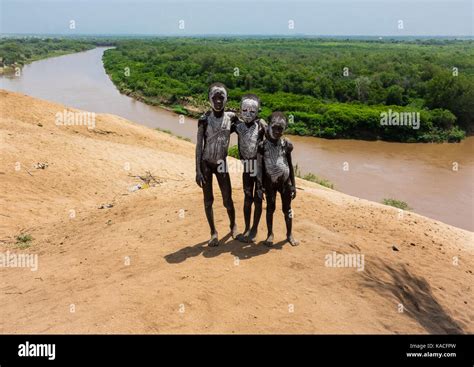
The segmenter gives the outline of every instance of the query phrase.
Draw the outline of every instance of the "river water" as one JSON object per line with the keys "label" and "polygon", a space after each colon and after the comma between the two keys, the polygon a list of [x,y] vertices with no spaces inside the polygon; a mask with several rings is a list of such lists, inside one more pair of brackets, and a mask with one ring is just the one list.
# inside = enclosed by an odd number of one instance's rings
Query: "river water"
{"label": "river water", "polygon": [[[295,147],[293,159],[304,173],[312,172],[333,182],[337,190],[352,195],[379,202],[384,198],[393,198],[405,201],[418,213],[470,231],[474,231],[474,137],[470,137],[457,144],[413,144],[350,140],[329,140],[311,137],[289,136]],[[196,121],[189,118],[180,121],[179,116],[160,108],[147,105],[119,93],[105,72],[101,58],[106,47],[100,47],[89,51],[41,60],[25,66],[19,76],[0,76],[0,88],[22,93],[35,97],[57,102],[77,108],[98,113],[111,113],[153,128],[169,129],[175,134],[195,140],[196,130]]]}

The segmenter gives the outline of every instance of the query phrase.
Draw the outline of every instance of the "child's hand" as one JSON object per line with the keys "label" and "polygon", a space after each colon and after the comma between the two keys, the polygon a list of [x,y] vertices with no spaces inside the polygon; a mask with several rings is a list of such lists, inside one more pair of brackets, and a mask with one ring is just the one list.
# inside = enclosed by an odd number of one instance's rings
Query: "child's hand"
{"label": "child's hand", "polygon": [[201,172],[197,172],[196,175],[196,182],[198,186],[202,188],[203,186],[204,184],[205,186],[206,181],[204,177]]}
{"label": "child's hand", "polygon": [[206,111],[205,113],[200,116],[198,120],[199,122],[203,122],[207,121],[207,119],[210,115],[210,111]]}
{"label": "child's hand", "polygon": [[260,199],[264,200],[264,193],[265,191],[263,187],[261,186],[257,186],[257,190],[256,191],[257,195]]}
{"label": "child's hand", "polygon": [[292,200],[296,198],[296,187],[292,185],[290,186],[291,198]]}

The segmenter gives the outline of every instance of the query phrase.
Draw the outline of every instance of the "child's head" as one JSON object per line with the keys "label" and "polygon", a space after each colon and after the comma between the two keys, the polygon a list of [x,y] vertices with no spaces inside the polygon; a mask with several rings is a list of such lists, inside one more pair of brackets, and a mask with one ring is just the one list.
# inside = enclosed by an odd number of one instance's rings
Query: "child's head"
{"label": "child's head", "polygon": [[209,99],[211,106],[214,111],[222,111],[224,108],[226,104],[227,100],[227,90],[224,84],[220,83],[214,83],[209,87],[209,91],[208,93]]}
{"label": "child's head", "polygon": [[281,112],[273,112],[270,117],[269,126],[268,125],[269,134],[272,139],[280,139],[283,134],[283,133],[287,126],[287,122],[285,117],[283,113]]}
{"label": "child's head", "polygon": [[260,101],[258,97],[256,95],[252,94],[247,94],[242,97],[241,102],[241,115],[244,122],[249,123],[253,121],[257,118],[260,105]]}

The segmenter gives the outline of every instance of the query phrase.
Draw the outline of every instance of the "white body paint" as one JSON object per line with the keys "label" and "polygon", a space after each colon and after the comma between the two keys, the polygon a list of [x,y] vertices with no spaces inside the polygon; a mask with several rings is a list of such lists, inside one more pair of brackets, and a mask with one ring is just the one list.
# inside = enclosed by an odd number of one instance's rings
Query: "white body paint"
{"label": "white body paint", "polygon": [[263,157],[265,165],[265,169],[267,174],[270,178],[272,182],[276,183],[280,178],[284,183],[289,177],[289,166],[286,155],[286,141],[282,139],[279,139],[276,145],[268,140],[264,140],[264,152]]}
{"label": "white body paint", "polygon": [[251,122],[256,119],[258,112],[259,105],[257,101],[253,99],[245,99],[242,101],[241,108],[241,115],[243,120],[247,123]]}
{"label": "white body paint", "polygon": [[256,158],[258,145],[259,127],[257,121],[254,121],[252,124],[248,125],[245,123],[241,123],[237,125],[236,130],[238,137],[239,151],[242,159],[248,160]]}
{"label": "white body paint", "polygon": [[214,113],[210,114],[207,119],[207,125],[205,137],[205,145],[202,159],[212,163],[218,163],[218,161],[226,160],[230,140],[231,120],[235,114],[232,112],[224,112],[220,118],[215,117]]}

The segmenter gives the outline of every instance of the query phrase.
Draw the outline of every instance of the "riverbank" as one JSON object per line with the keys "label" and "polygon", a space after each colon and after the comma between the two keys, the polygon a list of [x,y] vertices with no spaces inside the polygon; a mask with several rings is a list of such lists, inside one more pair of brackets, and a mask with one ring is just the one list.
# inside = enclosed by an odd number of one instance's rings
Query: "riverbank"
{"label": "riverbank", "polygon": [[39,60],[90,50],[97,47],[96,43],[76,40],[46,38],[48,39],[30,38],[23,38],[19,39],[11,38],[4,38],[0,40],[0,60],[2,64],[0,68],[0,75],[7,75],[14,74],[18,68],[22,68],[23,66]]}
{"label": "riverbank", "polygon": [[[13,74],[16,72],[16,68],[20,68],[20,73],[22,67],[36,61],[48,58],[56,57],[64,55],[76,53],[78,51],[74,50],[70,50],[68,51],[61,51],[49,52],[48,54],[40,55],[35,55],[35,56],[28,59],[23,63],[21,64],[13,64],[0,67],[0,75],[8,75]],[[91,47],[83,51],[89,50],[95,48],[95,46],[91,46]]]}
{"label": "riverbank", "polygon": [[[6,65],[0,68],[0,76],[6,75],[6,76],[15,74],[18,67],[21,74],[21,69],[26,65],[30,64],[33,62],[49,58],[76,53],[79,51],[75,50],[65,50],[63,51],[58,51],[50,52],[46,54],[42,55],[36,55],[26,60],[22,64],[18,64]],[[85,51],[90,50],[96,48],[95,45],[80,51]]]}
{"label": "riverbank", "polygon": [[[374,333],[474,333],[472,280],[474,269],[473,233],[409,212],[400,213],[397,209],[340,193],[303,180],[297,180],[298,196],[294,202],[295,233],[302,243],[298,248],[281,242],[272,250],[259,243],[247,245],[227,239],[219,248],[207,248],[205,243],[209,235],[203,210],[201,193],[194,181],[194,144],[108,114],[96,114],[94,130],[83,126],[59,126],[55,124],[57,111],[81,112],[61,105],[2,90],[0,94],[2,153],[0,157],[3,196],[0,252],[38,254],[38,271],[22,268],[2,268],[4,282],[0,288],[1,333]],[[240,173],[232,174],[233,192],[241,228],[243,198]],[[226,234],[227,225],[219,194],[216,189],[215,214],[221,237]],[[281,212],[275,212],[276,242],[284,239],[284,223]],[[358,266],[341,267],[338,255],[358,256]],[[138,176],[145,177],[148,170],[157,180],[146,187]],[[260,225],[259,242],[265,235],[264,219]],[[142,189],[134,191],[136,184],[142,184]]]}
{"label": "riverbank", "polygon": [[[289,120],[289,124],[286,131],[287,135],[314,137],[326,139],[344,139],[349,140],[353,139],[369,141],[381,141],[407,143],[458,143],[466,138],[466,132],[456,126],[447,129],[435,128],[425,129],[424,133],[417,137],[413,136],[411,130],[417,131],[421,125],[431,125],[439,118],[437,114],[449,114],[451,123],[455,122],[455,117],[447,111],[437,110],[433,111],[416,108],[412,109],[400,106],[385,106],[381,105],[369,106],[362,104],[325,103],[315,100],[310,102],[320,105],[320,110],[325,112],[311,116],[305,113],[286,111]],[[113,83],[116,88],[123,94],[149,105],[161,108],[181,116],[186,116],[197,119],[210,108],[207,102],[190,96],[182,98],[188,102],[175,102],[171,103],[165,98],[158,96],[145,96],[143,92],[131,90],[126,85]],[[394,131],[398,129],[405,131],[399,137],[395,134],[386,134],[385,139],[382,132],[376,133],[370,130],[378,131],[380,126],[385,126]],[[334,124],[330,123],[325,127],[318,126],[325,121],[331,121],[338,118],[347,113],[343,119]],[[235,112],[239,110],[238,99],[233,98],[230,104]],[[360,127],[351,127],[350,131],[342,132],[348,126],[357,125],[359,120],[364,120]],[[261,116],[268,119],[270,110],[266,107],[267,111]],[[251,91],[261,97],[263,93],[256,91]],[[107,67],[106,72],[114,83],[113,76],[107,72]],[[289,96],[281,95],[283,100]],[[313,122],[314,117],[319,123]],[[382,122],[384,118],[389,121]]]}

